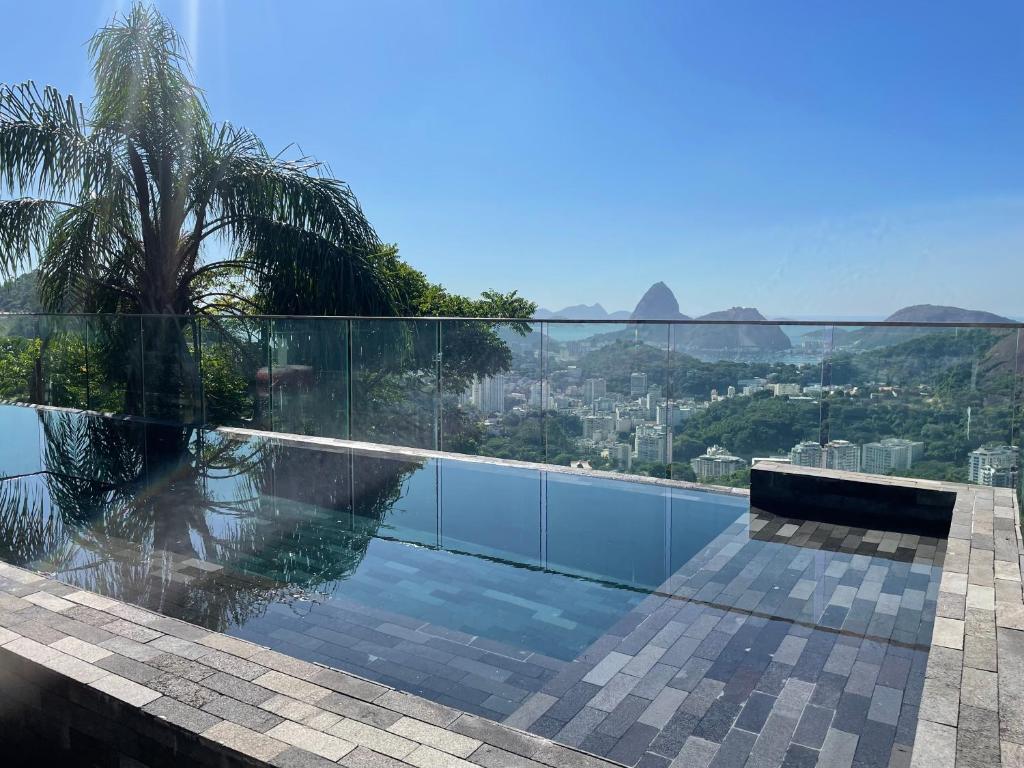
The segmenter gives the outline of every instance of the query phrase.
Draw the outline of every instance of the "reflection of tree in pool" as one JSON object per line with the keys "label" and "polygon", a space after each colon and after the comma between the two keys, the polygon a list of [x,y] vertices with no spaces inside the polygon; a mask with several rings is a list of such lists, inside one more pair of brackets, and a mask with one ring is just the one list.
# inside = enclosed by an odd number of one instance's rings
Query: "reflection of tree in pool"
{"label": "reflection of tree in pool", "polygon": [[[241,443],[193,430],[48,413],[40,414],[45,441],[43,474],[0,483],[0,558],[56,574],[63,581],[219,630],[261,614],[270,602],[302,603],[328,583],[345,579],[361,562],[372,536],[399,494],[403,477],[420,466],[414,462],[359,458],[356,463],[361,492],[357,530],[353,530],[350,455],[306,450],[262,443]],[[182,562],[190,558],[224,567],[209,571]]]}

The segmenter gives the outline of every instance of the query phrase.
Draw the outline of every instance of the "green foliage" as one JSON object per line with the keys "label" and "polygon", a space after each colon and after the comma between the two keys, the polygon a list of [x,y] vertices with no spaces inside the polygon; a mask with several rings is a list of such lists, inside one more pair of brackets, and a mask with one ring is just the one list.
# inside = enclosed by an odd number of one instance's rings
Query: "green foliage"
{"label": "green foliage", "polygon": [[0,312],[38,313],[44,310],[38,296],[37,272],[33,270],[8,281],[0,287]]}
{"label": "green foliage", "polygon": [[31,400],[36,361],[40,354],[41,340],[12,336],[0,337],[0,399],[22,402],[27,402]]}

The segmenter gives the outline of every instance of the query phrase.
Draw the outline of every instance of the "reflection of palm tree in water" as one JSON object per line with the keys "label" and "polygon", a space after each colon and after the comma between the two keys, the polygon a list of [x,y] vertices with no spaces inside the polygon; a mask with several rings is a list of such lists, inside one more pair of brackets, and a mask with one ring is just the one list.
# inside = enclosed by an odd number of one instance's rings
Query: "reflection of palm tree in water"
{"label": "reflection of palm tree in water", "polygon": [[[64,581],[215,629],[225,629],[262,613],[270,602],[301,602],[327,583],[343,580],[360,564],[370,541],[400,493],[402,481],[419,463],[292,448],[268,443],[241,443],[192,429],[126,422],[42,412],[44,474],[0,482],[0,558],[51,572]],[[358,517],[354,513],[353,476],[359,479]]]}

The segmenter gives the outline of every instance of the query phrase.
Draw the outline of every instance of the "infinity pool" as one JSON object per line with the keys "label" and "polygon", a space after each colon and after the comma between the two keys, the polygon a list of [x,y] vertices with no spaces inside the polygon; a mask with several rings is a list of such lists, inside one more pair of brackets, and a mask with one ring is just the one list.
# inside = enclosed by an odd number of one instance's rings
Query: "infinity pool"
{"label": "infinity pool", "polygon": [[376,643],[390,643],[414,632],[482,645],[514,658],[536,654],[570,662],[747,510],[745,499],[636,482],[606,480],[453,459],[424,459],[289,447],[262,440],[232,440],[221,435],[10,406],[0,408],[0,427],[7,436],[0,454],[0,532],[0,557],[80,586],[322,662],[371,665]]}

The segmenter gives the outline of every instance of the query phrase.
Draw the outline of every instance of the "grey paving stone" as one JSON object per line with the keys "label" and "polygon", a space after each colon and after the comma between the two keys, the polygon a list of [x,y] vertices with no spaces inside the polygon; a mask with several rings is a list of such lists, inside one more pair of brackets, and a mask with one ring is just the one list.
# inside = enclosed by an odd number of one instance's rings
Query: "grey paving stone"
{"label": "grey paving stone", "polygon": [[746,764],[753,746],[757,737],[755,734],[735,728],[733,728],[725,738],[710,764],[710,768],[741,768]]}
{"label": "grey paving stone", "polygon": [[576,747],[580,746],[587,736],[591,735],[609,714],[607,712],[587,706],[585,706],[556,734],[556,740],[564,744]]}
{"label": "grey paving stone", "polygon": [[179,726],[194,733],[200,733],[217,724],[220,718],[185,704],[167,696],[162,696],[143,707],[143,710],[155,716]]}
{"label": "grey paving stone", "polygon": [[981,768],[1000,764],[1000,755],[999,723],[991,710],[976,708],[962,703],[957,731],[956,764],[965,768]]}
{"label": "grey paving stone", "polygon": [[174,698],[192,707],[201,708],[216,698],[217,694],[213,691],[201,685],[173,675],[165,673],[147,682],[147,686],[163,694]]}
{"label": "grey paving stone", "polygon": [[[651,704],[649,700],[637,697],[631,694],[625,697],[621,703],[606,717],[598,727],[600,733],[619,739],[625,732]],[[647,723],[656,727],[664,727],[651,723]]]}
{"label": "grey paving stone", "polygon": [[[410,764],[375,752],[362,747],[358,747],[343,757],[339,763],[324,762],[323,768],[327,768],[328,765],[341,765],[347,768],[407,768]],[[320,768],[319,764],[310,768]],[[280,768],[293,768],[288,765]],[[303,768],[297,764],[294,768]]]}
{"label": "grey paving stone", "polygon": [[813,768],[818,765],[819,757],[819,751],[797,744],[791,744],[784,757],[782,765],[786,768]]}
{"label": "grey paving stone", "polygon": [[463,713],[459,710],[396,691],[389,691],[375,700],[375,704],[438,726],[447,726]]}
{"label": "grey paving stone", "polygon": [[793,738],[794,742],[813,749],[821,749],[835,714],[832,710],[809,704],[804,709]]}
{"label": "grey paving stone", "polygon": [[754,691],[744,705],[740,714],[735,723],[736,727],[754,733],[759,733],[767,720],[777,701],[776,697]]}
{"label": "grey paving stone", "polygon": [[666,725],[689,695],[687,692],[678,689],[665,687],[643,712],[638,718],[639,722],[660,729]]}
{"label": "grey paving stone", "polygon": [[819,760],[821,765],[831,768],[846,768],[852,765],[858,742],[858,736],[850,733],[835,729],[829,729],[820,752]]}
{"label": "grey paving stone", "polygon": [[449,726],[451,730],[515,754],[526,757],[531,757],[536,754],[542,745],[542,741],[528,734],[506,727],[501,726],[487,719],[467,714],[463,714]]}
{"label": "grey paving stone", "polygon": [[880,686],[876,686],[873,692],[868,713],[868,719],[893,726],[897,726],[903,695],[902,690]]}
{"label": "grey paving stone", "polygon": [[397,713],[389,709],[341,694],[334,692],[319,700],[315,706],[385,730],[402,717],[402,713]]}
{"label": "grey paving stone", "polygon": [[229,720],[252,730],[260,732],[265,732],[282,721],[282,718],[272,713],[254,706],[238,701],[228,696],[220,695],[203,705],[202,710],[225,720]]}
{"label": "grey paving stone", "polygon": [[217,672],[202,681],[203,686],[214,691],[254,706],[262,703],[276,695],[273,691],[221,672]]}
{"label": "grey paving stone", "polygon": [[690,737],[685,743],[677,758],[670,764],[679,768],[705,768],[710,765],[719,749],[721,744],[694,737]]}
{"label": "grey paving stone", "polygon": [[484,768],[544,768],[543,764],[534,761],[519,755],[505,751],[493,746],[485,744],[476,750],[470,757],[471,762]]}
{"label": "grey paving stone", "polygon": [[[328,768],[332,766],[336,767],[339,764],[297,747],[290,747],[269,760],[269,764],[280,768]],[[364,763],[360,768],[386,768],[391,768],[384,764]],[[343,758],[343,765],[355,767],[358,763],[346,763]],[[395,761],[394,766],[401,766],[402,764]]]}
{"label": "grey paving stone", "polygon": [[605,755],[610,759],[628,765],[634,765],[647,750],[653,740],[660,733],[656,728],[638,722],[633,724],[615,744],[613,748]]}
{"label": "grey paving stone", "polygon": [[162,671],[146,664],[120,655],[114,654],[98,660],[96,665],[136,682],[145,684],[164,674]]}

